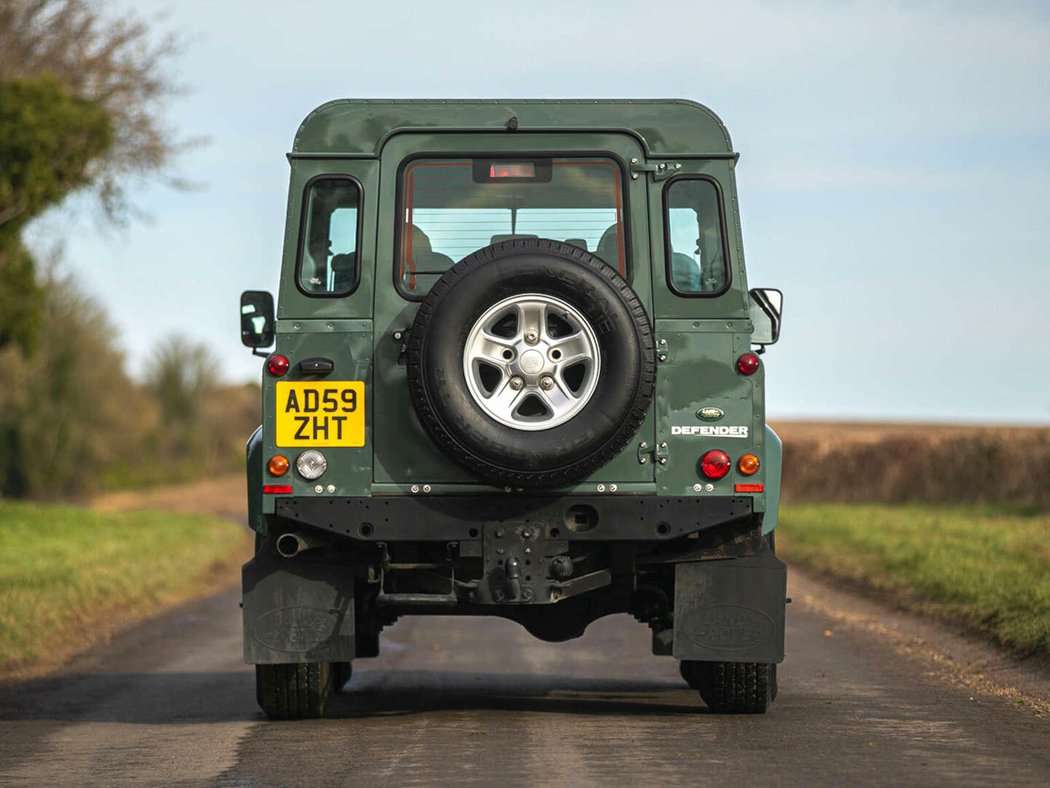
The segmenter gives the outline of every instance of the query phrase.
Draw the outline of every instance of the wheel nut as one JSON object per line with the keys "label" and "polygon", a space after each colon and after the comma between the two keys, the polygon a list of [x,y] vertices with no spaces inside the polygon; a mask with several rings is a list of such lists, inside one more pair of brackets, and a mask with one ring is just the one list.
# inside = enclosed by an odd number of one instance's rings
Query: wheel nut
{"label": "wheel nut", "polygon": [[512,377],[509,383],[510,387],[514,390],[520,390],[524,387],[524,382],[522,378],[518,377]]}
{"label": "wheel nut", "polygon": [[533,330],[530,330],[525,333],[524,338],[527,344],[536,344],[538,341],[538,336],[537,332]]}
{"label": "wheel nut", "polygon": [[540,382],[541,388],[545,391],[549,391],[553,389],[555,384],[553,378],[548,376],[542,378]]}

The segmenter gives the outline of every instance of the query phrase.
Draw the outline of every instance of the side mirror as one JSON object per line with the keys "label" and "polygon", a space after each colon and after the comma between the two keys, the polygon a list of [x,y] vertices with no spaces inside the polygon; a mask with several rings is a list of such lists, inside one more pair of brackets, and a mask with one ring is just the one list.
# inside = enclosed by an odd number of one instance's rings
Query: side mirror
{"label": "side mirror", "polygon": [[246,291],[241,294],[240,304],[241,326],[241,340],[244,345],[253,348],[267,348],[274,344],[275,323],[274,312],[274,301],[272,295],[265,291]]}
{"label": "side mirror", "polygon": [[779,338],[783,297],[782,292],[776,289],[762,288],[756,288],[749,291],[749,316],[753,326],[751,342],[762,346],[775,343]]}

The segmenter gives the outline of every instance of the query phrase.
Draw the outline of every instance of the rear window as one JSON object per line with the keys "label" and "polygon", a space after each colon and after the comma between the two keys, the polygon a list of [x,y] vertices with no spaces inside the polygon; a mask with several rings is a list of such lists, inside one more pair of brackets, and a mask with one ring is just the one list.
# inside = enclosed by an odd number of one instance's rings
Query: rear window
{"label": "rear window", "polygon": [[626,277],[627,269],[621,170],[617,163],[607,158],[526,158],[416,159],[404,166],[401,187],[402,223],[399,236],[398,288],[405,296],[421,297],[448,268],[471,253],[490,244],[514,238],[546,238],[574,244],[598,256]]}

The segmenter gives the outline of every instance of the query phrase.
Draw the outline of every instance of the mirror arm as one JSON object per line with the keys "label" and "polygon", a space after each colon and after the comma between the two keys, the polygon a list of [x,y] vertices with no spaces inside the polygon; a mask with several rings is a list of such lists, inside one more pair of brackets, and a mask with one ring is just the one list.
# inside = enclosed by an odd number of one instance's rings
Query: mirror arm
{"label": "mirror arm", "polygon": [[270,354],[270,352],[261,350],[258,348],[252,348],[252,355],[267,358]]}

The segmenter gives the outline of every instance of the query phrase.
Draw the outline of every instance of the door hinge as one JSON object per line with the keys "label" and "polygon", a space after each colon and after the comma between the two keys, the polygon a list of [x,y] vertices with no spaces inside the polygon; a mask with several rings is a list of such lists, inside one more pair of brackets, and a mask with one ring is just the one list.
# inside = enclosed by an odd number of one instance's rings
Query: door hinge
{"label": "door hinge", "polygon": [[662,162],[656,163],[644,162],[637,158],[632,158],[630,162],[631,179],[637,180],[642,173],[649,173],[652,177],[654,181],[659,182],[675,174],[681,170],[682,164],[675,162]]}
{"label": "door hinge", "polygon": [[649,446],[651,445],[644,441],[639,444],[637,451],[638,460],[640,464],[646,464],[653,462],[659,465],[666,465],[668,461],[669,450],[667,442],[660,442],[654,446]]}

